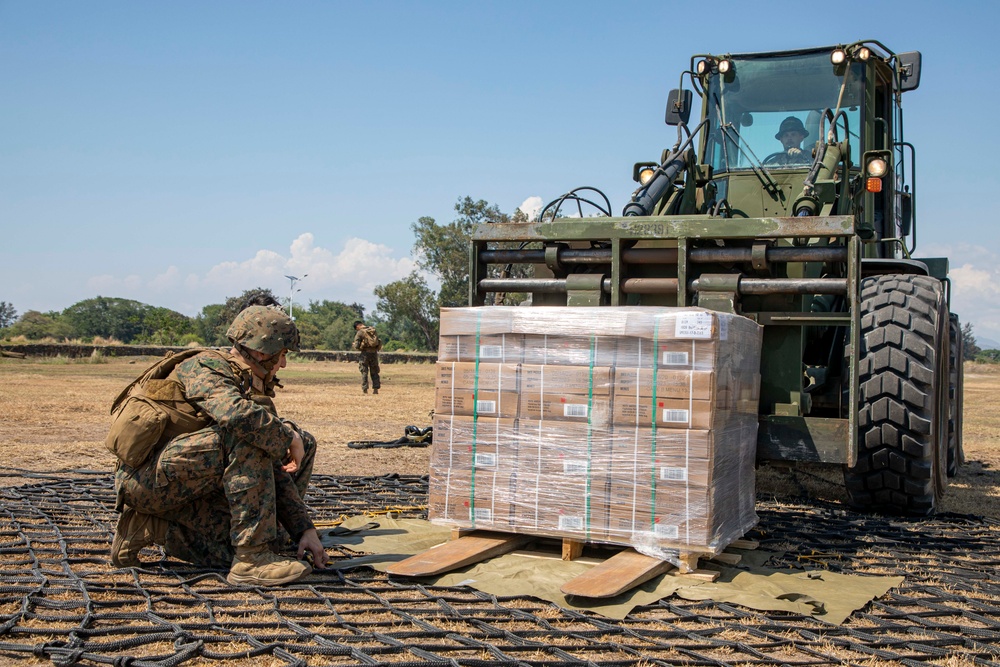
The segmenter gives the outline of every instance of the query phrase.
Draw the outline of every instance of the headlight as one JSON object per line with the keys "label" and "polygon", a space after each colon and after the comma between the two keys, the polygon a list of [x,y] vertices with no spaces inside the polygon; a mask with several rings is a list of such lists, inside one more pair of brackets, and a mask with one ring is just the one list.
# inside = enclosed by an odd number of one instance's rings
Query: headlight
{"label": "headlight", "polygon": [[887,164],[885,160],[881,158],[876,158],[869,161],[867,165],[867,172],[869,177],[873,177],[880,178],[886,174],[887,170]]}
{"label": "headlight", "polygon": [[655,174],[656,169],[647,167],[639,170],[639,183],[644,186],[648,184]]}
{"label": "headlight", "polygon": [[855,55],[857,59],[863,61],[867,61],[871,54],[871,50],[867,47],[862,47],[857,50]]}
{"label": "headlight", "polygon": [[728,73],[732,67],[732,61],[728,59],[723,59],[718,62],[718,69],[719,73],[724,74]]}
{"label": "headlight", "polygon": [[698,75],[703,75],[711,70],[711,63],[708,59],[703,59],[696,64],[696,70]]}
{"label": "headlight", "polygon": [[847,57],[846,52],[842,49],[838,48],[831,53],[831,62],[835,65],[839,65],[845,62]]}

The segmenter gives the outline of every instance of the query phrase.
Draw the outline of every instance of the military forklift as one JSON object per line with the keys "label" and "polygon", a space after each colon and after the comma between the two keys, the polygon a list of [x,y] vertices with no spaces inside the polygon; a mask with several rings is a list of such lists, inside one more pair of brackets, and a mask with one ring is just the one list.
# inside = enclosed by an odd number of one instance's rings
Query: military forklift
{"label": "military forklift", "polygon": [[[613,214],[608,197],[594,187],[577,188],[551,201],[532,222],[481,225],[474,232],[470,256],[470,304],[474,306],[524,301],[536,306],[694,306],[740,314],[763,325],[757,461],[842,465],[849,503],[867,511],[919,516],[931,514],[962,461],[962,332],[957,316],[951,314],[947,259],[916,257],[915,149],[903,137],[902,94],[919,87],[921,53],[895,53],[876,40],[783,52],[694,56],[667,100],[666,123],[677,128],[677,142],[655,161],[636,163],[632,175],[638,186],[619,216]],[[695,93],[700,98],[700,121],[690,126]]]}

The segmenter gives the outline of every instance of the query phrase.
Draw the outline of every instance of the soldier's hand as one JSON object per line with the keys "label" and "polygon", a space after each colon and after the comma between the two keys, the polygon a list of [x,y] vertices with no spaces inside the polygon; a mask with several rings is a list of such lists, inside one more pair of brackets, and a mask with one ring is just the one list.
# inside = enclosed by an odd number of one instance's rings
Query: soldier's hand
{"label": "soldier's hand", "polygon": [[787,154],[790,156],[797,156],[803,153],[802,149],[793,147],[787,150]]}
{"label": "soldier's hand", "polygon": [[324,548],[316,530],[313,528],[305,531],[300,539],[298,549],[298,558],[301,560],[305,558],[307,550],[311,555],[314,569],[324,569],[329,561],[329,557]]}
{"label": "soldier's hand", "polygon": [[304,445],[298,432],[293,430],[293,436],[292,441],[289,447],[289,455],[291,460],[284,464],[282,468],[285,472],[292,473],[297,471],[305,455]]}

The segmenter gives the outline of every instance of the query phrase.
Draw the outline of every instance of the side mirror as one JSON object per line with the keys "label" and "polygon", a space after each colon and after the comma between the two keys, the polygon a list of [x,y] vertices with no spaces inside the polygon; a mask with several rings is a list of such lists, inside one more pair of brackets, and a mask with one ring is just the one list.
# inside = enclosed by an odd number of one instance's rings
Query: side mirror
{"label": "side mirror", "polygon": [[666,124],[674,126],[688,123],[690,116],[692,104],[692,91],[684,89],[675,89],[670,91],[668,96],[665,119]]}
{"label": "side mirror", "polygon": [[912,194],[908,192],[899,193],[899,230],[900,236],[904,238],[909,236],[912,230]]}
{"label": "side mirror", "polygon": [[921,53],[918,51],[896,54],[900,77],[900,92],[904,92],[916,89],[919,85],[920,79],[921,57]]}

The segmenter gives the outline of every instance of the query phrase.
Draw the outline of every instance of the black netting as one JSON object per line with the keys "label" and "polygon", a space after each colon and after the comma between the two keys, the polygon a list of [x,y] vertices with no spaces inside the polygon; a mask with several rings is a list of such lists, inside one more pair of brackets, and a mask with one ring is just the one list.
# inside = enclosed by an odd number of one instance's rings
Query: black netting
{"label": "black netting", "polygon": [[[86,471],[43,475],[16,472],[36,482],[0,491],[0,658],[71,665],[378,665],[782,665],[997,664],[1000,659],[1000,590],[996,575],[1000,552],[1000,523],[973,517],[948,515],[915,521],[857,515],[835,506],[759,501],[760,527],[753,535],[765,548],[784,552],[775,566],[819,566],[846,573],[905,574],[905,583],[836,627],[789,613],[764,613],[726,604],[669,599],[635,610],[624,622],[567,610],[531,598],[500,598],[466,588],[432,588],[365,569],[314,574],[307,583],[272,589],[235,588],[226,584],[224,571],[209,570],[167,560],[142,569],[112,569],[107,556],[115,521],[111,475]],[[344,515],[393,509],[405,516],[419,516],[427,497],[424,477],[345,478],[316,476],[310,503],[320,521],[332,521]]]}

